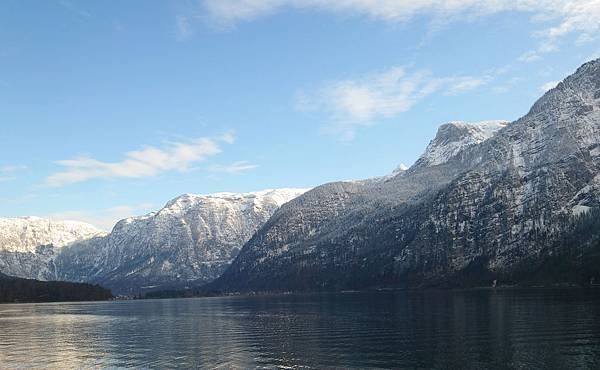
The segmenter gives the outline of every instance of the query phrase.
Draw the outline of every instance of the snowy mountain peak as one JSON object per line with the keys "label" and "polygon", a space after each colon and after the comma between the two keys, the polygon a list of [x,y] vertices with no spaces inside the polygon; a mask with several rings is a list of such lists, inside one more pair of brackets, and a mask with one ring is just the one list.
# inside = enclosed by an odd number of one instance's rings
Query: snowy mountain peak
{"label": "snowy mountain peak", "polygon": [[584,64],[577,69],[576,73],[567,77],[554,88],[546,92],[532,107],[528,115],[547,114],[552,114],[559,110],[563,112],[562,114],[573,113],[569,110],[574,107],[578,109],[575,113],[579,115],[591,113],[596,109],[597,111],[600,101],[600,58]]}
{"label": "snowy mountain peak", "polygon": [[498,131],[507,126],[510,122],[499,120],[492,120],[473,123],[458,121],[449,122],[440,126],[435,138],[428,145],[424,153],[415,164],[416,167],[421,167],[438,165],[446,162],[466,148],[473,145],[479,144],[495,135]]}
{"label": "snowy mountain peak", "polygon": [[59,221],[29,216],[31,217],[7,218],[0,218],[0,250],[15,252],[34,252],[38,246],[45,245],[52,245],[55,247],[60,248],[77,241],[88,239],[92,237],[104,235],[104,233],[90,224],[76,221]]}
{"label": "snowy mountain peak", "polygon": [[408,170],[408,166],[407,166],[403,163],[402,163],[392,172],[392,176],[395,176],[404,172]]}
{"label": "snowy mountain peak", "polygon": [[109,235],[62,251],[56,262],[60,278],[68,280],[96,282],[120,291],[135,291],[144,286],[164,286],[170,284],[186,284],[190,281],[210,281],[218,276],[229,264],[244,244],[271,216],[281,205],[304,193],[307,189],[271,189],[250,193],[183,194],[171,200],[161,210],[142,216],[120,220]]}
{"label": "snowy mountain peak", "polygon": [[177,197],[168,202],[160,212],[180,210],[195,206],[202,203],[213,203],[217,204],[231,202],[247,206],[254,204],[260,204],[266,202],[274,203],[278,207],[309,190],[305,189],[282,188],[284,189],[270,189],[261,191],[244,193],[223,192],[201,195],[187,193]]}

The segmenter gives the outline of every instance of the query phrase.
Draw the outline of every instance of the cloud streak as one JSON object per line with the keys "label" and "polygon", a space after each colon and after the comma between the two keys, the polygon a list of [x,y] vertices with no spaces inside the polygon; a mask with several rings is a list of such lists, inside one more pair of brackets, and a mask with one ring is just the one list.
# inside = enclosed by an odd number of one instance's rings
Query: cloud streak
{"label": "cloud streak", "polygon": [[247,161],[239,161],[231,164],[225,165],[213,165],[209,167],[209,171],[217,173],[235,174],[239,174],[258,168],[259,166],[255,164],[250,163]]}
{"label": "cloud streak", "polygon": [[[249,21],[272,14],[284,9],[312,10],[361,16],[393,23],[406,22],[417,16],[428,16],[433,18],[432,24],[472,19],[505,12],[519,12],[531,14],[531,21],[541,25],[534,36],[542,40],[540,47],[522,56],[522,61],[533,61],[539,58],[539,55],[556,49],[556,41],[564,36],[575,33],[579,35],[577,43],[593,41],[600,30],[600,0],[419,0],[410,1],[388,0],[213,0],[203,0],[203,11],[213,23],[222,28],[233,28],[239,23]],[[183,32],[189,33],[188,23]]]}
{"label": "cloud streak", "polygon": [[410,71],[402,67],[395,67],[383,72],[372,74],[353,80],[335,81],[327,84],[315,93],[311,94],[299,94],[297,98],[297,107],[302,110],[320,110],[325,112],[329,115],[331,123],[325,128],[326,132],[338,135],[344,140],[351,140],[359,127],[370,126],[380,119],[391,118],[409,110],[416,104],[425,98],[435,93],[451,96],[467,92],[486,84],[490,77],[457,76],[445,77],[437,77],[427,70]]}
{"label": "cloud streak", "polygon": [[27,167],[23,165],[6,165],[0,167],[0,182],[4,182],[16,180],[17,179],[17,175],[16,174],[23,171],[27,169]]}
{"label": "cloud streak", "polygon": [[55,162],[65,169],[46,177],[46,184],[53,187],[60,187],[68,184],[84,182],[94,179],[139,178],[155,176],[168,171],[177,171],[182,172],[187,170],[194,164],[205,160],[221,152],[220,142],[232,142],[233,138],[229,136],[218,139],[206,138],[199,138],[186,142],[169,143],[164,149],[150,146],[140,150],[127,152],[123,160],[115,162],[107,162],[84,156],[73,159],[62,160]]}

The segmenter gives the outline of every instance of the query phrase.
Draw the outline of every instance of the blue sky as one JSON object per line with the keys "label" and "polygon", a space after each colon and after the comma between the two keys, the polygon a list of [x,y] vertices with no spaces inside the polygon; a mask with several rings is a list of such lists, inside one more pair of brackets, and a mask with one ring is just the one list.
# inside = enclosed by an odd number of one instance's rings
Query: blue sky
{"label": "blue sky", "polygon": [[0,4],[0,217],[32,215],[85,220],[107,229],[118,219],[160,208],[166,201],[182,193],[240,192],[280,187],[310,187],[334,180],[363,178],[387,174],[402,162],[409,165],[417,159],[441,123],[454,120],[518,119],[545,90],[575,70],[581,64],[600,55],[600,0],[441,1],[291,0],[121,1],[53,1],[3,0]]}

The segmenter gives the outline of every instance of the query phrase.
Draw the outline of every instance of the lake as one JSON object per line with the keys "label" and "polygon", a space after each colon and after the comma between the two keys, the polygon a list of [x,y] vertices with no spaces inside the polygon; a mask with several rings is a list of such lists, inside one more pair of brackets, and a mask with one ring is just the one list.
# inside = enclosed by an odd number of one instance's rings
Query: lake
{"label": "lake", "polygon": [[192,368],[398,368],[421,369],[600,369],[600,289],[497,289],[456,291],[408,291],[323,294],[222,297],[208,298],[101,302],[0,305],[0,368],[26,367],[77,368],[81,367]]}

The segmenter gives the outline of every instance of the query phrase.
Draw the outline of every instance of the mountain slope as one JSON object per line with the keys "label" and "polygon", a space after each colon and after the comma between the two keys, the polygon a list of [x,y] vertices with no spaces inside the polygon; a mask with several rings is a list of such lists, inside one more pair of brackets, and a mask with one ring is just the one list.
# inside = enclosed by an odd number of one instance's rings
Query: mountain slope
{"label": "mountain slope", "polygon": [[429,144],[424,153],[419,159],[415,165],[415,167],[431,166],[438,165],[447,161],[466,148],[479,144],[495,135],[501,129],[507,126],[509,122],[505,121],[484,121],[476,123],[469,123],[456,121],[445,124],[440,127],[436,136]]}
{"label": "mountain slope", "polygon": [[7,251],[22,252],[34,252],[37,246],[42,245],[52,245],[59,248],[79,240],[102,234],[100,230],[91,225],[82,222],[72,221],[58,221],[34,217],[24,217],[20,218],[0,218],[0,248]]}
{"label": "mountain slope", "polygon": [[9,275],[27,278],[34,278],[43,280],[52,279],[56,277],[52,260],[61,248],[78,241],[103,235],[101,231],[89,224],[73,221],[57,221],[34,217],[25,217],[21,218],[0,218],[0,271]]}
{"label": "mountain slope", "polygon": [[125,219],[117,223],[109,235],[81,242],[64,249],[55,261],[58,271],[58,277],[62,280],[95,282],[111,288],[116,292],[130,293],[145,289],[185,286],[190,281],[208,282],[216,278],[235,257],[243,245],[269,218],[280,206],[305,191],[301,189],[277,189],[251,193],[220,193],[208,195],[185,194],[170,201],[160,211],[143,216]]}
{"label": "mountain slope", "polygon": [[[285,290],[361,288],[373,286],[404,286],[490,283],[491,277],[505,277],[522,261],[534,258],[545,259],[546,247],[562,234],[561,227],[572,215],[600,205],[600,59],[586,64],[535,103],[526,116],[510,124],[502,124],[490,134],[487,130],[458,129],[456,123],[442,128],[423,156],[408,170],[382,183],[357,185],[346,183],[325,185],[307,193],[282,207],[244,247],[234,262],[211,287],[224,290]],[[462,276],[471,271],[470,280],[465,282]]]}

